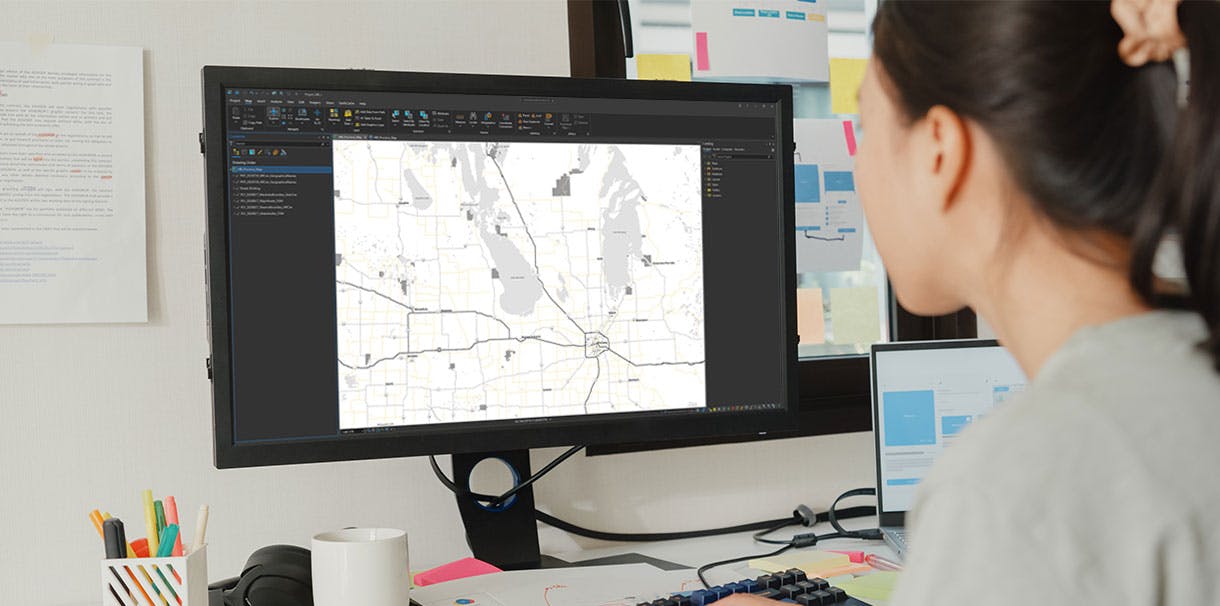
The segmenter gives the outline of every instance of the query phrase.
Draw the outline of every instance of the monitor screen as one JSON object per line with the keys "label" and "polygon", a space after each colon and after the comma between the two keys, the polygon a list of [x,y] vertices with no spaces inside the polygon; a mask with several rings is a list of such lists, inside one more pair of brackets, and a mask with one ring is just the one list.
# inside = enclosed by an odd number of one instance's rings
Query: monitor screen
{"label": "monitor screen", "polygon": [[218,451],[255,455],[228,459],[233,465],[464,451],[496,444],[519,447],[763,430],[792,411],[795,337],[792,320],[790,93],[781,87],[578,81],[566,79],[338,72],[205,67],[205,111],[211,142],[208,152],[212,325]]}
{"label": "monitor screen", "polygon": [[1011,354],[993,341],[942,342],[938,343],[874,345],[873,358],[875,429],[877,441],[881,512],[905,512],[910,509],[917,485],[930,470],[935,459],[954,442],[960,431],[1026,387],[1026,378]]}

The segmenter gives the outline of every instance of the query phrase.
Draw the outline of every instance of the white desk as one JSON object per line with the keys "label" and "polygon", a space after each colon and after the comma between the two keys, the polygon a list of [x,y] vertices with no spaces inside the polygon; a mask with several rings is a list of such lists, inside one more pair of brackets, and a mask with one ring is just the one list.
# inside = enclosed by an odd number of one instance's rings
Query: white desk
{"label": "white desk", "polygon": [[[584,604],[569,594],[558,601],[554,592],[548,600],[543,587],[574,591],[581,585],[618,587],[627,592],[639,589],[639,595],[648,595],[652,592],[674,592],[698,588],[694,569],[710,562],[750,555],[759,555],[774,551],[780,546],[756,543],[749,532],[717,537],[650,543],[621,543],[603,547],[547,554],[565,561],[575,563],[634,553],[687,566],[692,569],[670,573],[661,573],[649,566],[639,565],[634,569],[622,566],[574,568],[557,571],[529,571],[522,573],[504,573],[483,578],[466,579],[416,590],[413,596],[424,604],[451,604],[457,595],[474,597],[474,606],[554,606],[558,604]],[[817,549],[859,550],[893,559],[894,552],[881,541],[864,541],[856,539],[833,539],[817,544]],[[749,568],[747,561],[712,569],[706,575],[710,583],[720,584],[758,576],[764,573]],[[844,521],[844,526],[850,529],[875,527],[875,517]],[[512,603],[490,600],[485,603],[478,595],[484,590],[493,598],[503,591],[514,597]],[[506,589],[514,577],[504,575],[517,575],[522,585],[529,585],[531,590],[513,593]],[[802,528],[789,528],[768,537],[780,539],[811,530]],[[610,606],[634,606],[634,602],[599,600],[589,602]],[[815,529],[820,535],[831,532],[828,524],[819,524]],[[885,606],[884,602],[869,600],[875,606]]]}

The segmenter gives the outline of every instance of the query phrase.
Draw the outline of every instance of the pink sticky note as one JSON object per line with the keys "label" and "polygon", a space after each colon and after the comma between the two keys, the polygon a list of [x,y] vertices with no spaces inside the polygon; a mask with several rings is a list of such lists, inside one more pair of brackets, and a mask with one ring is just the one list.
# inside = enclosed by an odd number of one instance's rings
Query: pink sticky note
{"label": "pink sticky note", "polygon": [[423,572],[417,573],[414,578],[415,585],[421,587],[453,580],[494,573],[501,572],[499,568],[475,558],[466,558]]}
{"label": "pink sticky note", "polygon": [[852,156],[856,155],[857,146],[854,132],[854,128],[851,120],[846,120],[842,122],[843,126],[848,153]]}
{"label": "pink sticky note", "polygon": [[706,71],[710,69],[709,64],[708,41],[706,32],[696,32],[696,69],[700,71]]}

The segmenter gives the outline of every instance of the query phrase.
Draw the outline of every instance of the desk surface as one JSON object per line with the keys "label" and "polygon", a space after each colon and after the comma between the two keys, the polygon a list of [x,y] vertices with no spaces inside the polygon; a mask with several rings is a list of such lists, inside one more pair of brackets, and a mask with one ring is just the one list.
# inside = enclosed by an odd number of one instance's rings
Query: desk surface
{"label": "desk surface", "polygon": [[[474,606],[541,606],[598,604],[604,606],[634,606],[635,600],[606,600],[611,595],[655,595],[698,587],[694,569],[710,562],[750,555],[755,556],[775,551],[777,546],[756,543],[749,532],[716,537],[649,543],[621,543],[588,549],[579,549],[548,554],[564,561],[575,563],[630,554],[637,554],[686,566],[686,570],[666,572],[641,564],[622,566],[575,568],[555,570],[529,571],[462,580],[416,590],[413,595],[426,606],[449,605],[459,596]],[[819,544],[818,549],[858,550],[893,558],[893,551],[881,541],[864,541],[856,539],[832,539]],[[720,584],[761,575],[744,561],[711,570],[706,575],[710,583]],[[875,517],[848,521],[845,526],[854,530],[875,525]],[[774,538],[781,539],[790,536],[794,528],[775,533]],[[813,529],[820,533],[830,533],[829,525],[822,524]],[[884,601],[868,600],[875,606],[885,606]],[[617,589],[624,593],[610,594]],[[582,601],[585,594],[590,599]]]}

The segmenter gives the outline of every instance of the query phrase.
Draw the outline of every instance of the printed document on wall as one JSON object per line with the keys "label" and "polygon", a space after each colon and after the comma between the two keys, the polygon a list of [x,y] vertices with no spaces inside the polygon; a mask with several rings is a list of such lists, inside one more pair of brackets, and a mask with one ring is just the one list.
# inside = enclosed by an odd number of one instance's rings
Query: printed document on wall
{"label": "printed document on wall", "polygon": [[802,273],[811,272],[857,271],[862,259],[864,221],[854,177],[854,130],[850,121],[819,119],[799,119],[794,121],[795,157],[796,244],[797,270]]}
{"label": "printed document on wall", "polygon": [[19,43],[0,43],[0,169],[0,324],[147,322],[147,317],[142,49],[138,48],[70,45],[35,46]]}
{"label": "printed document on wall", "polygon": [[824,3],[805,0],[777,0],[769,1],[747,0],[691,0],[691,20],[694,37],[695,77],[705,79],[761,79],[795,81],[829,81],[828,32]]}

